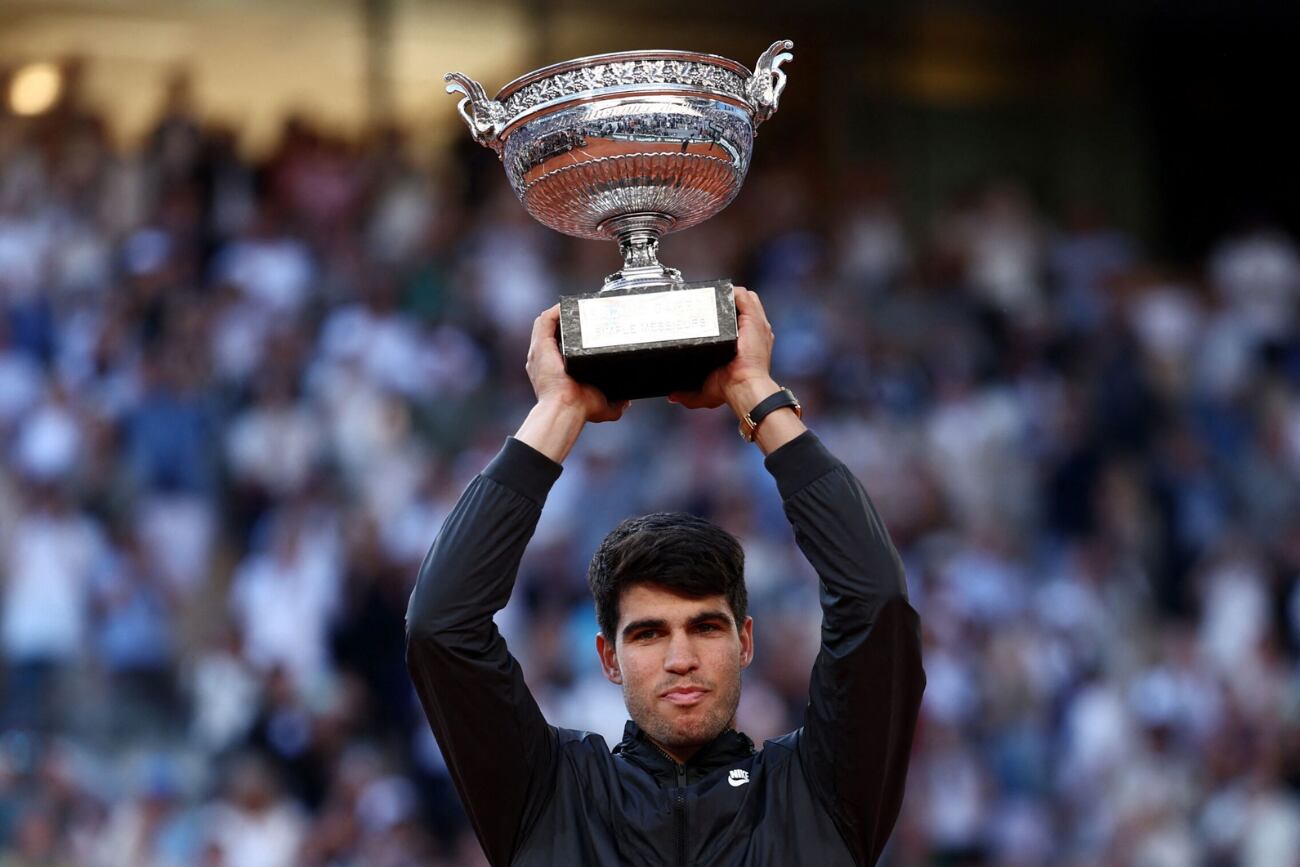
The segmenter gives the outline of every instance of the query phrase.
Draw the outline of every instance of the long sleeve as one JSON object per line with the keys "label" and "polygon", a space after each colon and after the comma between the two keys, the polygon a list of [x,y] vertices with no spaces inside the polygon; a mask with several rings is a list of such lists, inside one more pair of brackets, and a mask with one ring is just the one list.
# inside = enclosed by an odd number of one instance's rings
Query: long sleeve
{"label": "long sleeve", "polygon": [[508,602],[525,547],[533,535],[544,499],[560,472],[560,466],[517,440],[510,439],[488,467],[471,482],[448,517],[422,566],[407,612],[407,666],[420,699],[479,840],[493,865],[508,865],[540,810],[553,783],[557,751],[555,730],[549,726],[525,684],[522,671],[493,622],[493,615]]}
{"label": "long sleeve", "polygon": [[919,619],[908,602],[902,565],[883,525],[860,482],[809,431],[768,456],[767,466],[777,482],[797,543],[819,576],[823,615],[820,650],[812,670],[809,704],[798,750],[811,787],[831,814],[859,863],[869,865],[876,862],[896,821],[902,802],[908,760],[925,680],[921,662]]}

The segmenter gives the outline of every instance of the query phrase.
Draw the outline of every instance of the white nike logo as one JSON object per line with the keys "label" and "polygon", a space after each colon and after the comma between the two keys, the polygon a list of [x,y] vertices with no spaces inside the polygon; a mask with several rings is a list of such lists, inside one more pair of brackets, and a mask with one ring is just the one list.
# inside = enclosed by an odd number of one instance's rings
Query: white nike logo
{"label": "white nike logo", "polygon": [[728,779],[728,783],[733,787],[738,787],[744,785],[750,781],[748,772],[741,769],[734,769],[729,772]]}

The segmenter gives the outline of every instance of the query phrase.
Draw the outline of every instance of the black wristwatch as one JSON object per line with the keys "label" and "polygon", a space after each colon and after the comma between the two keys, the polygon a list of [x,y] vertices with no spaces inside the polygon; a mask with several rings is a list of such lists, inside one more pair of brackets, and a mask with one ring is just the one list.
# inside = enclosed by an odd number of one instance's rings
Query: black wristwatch
{"label": "black wristwatch", "polygon": [[795,395],[789,388],[782,387],[779,391],[761,401],[752,409],[742,417],[739,426],[739,433],[746,442],[754,442],[758,425],[769,415],[774,411],[787,407],[792,408],[797,417],[802,417],[802,407]]}

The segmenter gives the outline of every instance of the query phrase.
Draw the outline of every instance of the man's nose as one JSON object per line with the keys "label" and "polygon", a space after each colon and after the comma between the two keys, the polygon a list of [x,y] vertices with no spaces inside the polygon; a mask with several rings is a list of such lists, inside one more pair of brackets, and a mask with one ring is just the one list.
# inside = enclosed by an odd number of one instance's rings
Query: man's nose
{"label": "man's nose", "polygon": [[699,667],[698,656],[690,637],[684,634],[674,634],[671,639],[668,646],[664,664],[665,670],[678,674],[685,674]]}

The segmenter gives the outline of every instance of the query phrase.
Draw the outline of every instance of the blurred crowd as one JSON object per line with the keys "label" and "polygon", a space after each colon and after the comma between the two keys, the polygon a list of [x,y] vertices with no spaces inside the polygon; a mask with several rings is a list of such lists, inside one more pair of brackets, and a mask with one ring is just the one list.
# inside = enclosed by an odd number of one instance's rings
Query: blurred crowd
{"label": "blurred crowd", "polygon": [[[522,366],[532,319],[563,292],[591,292],[618,264],[615,245],[565,239],[530,221],[491,154],[467,144],[426,169],[396,129],[347,141],[290,118],[273,154],[242,156],[235,131],[199,122],[177,86],[148,139],[125,151],[111,145],[103,119],[68,102],[38,119],[0,115],[0,859],[1,867],[400,867],[484,864],[404,671],[404,614],[419,564],[457,494],[523,419],[532,398]],[[808,423],[865,482],[899,545],[923,625],[928,683],[903,812],[886,858],[891,865],[1278,867],[1300,860],[1300,249],[1263,220],[1229,227],[1201,262],[1166,267],[1086,203],[1049,215],[1014,178],[990,178],[954,194],[942,212],[905,222],[886,167],[854,165],[825,184],[776,158],[755,170],[732,209],[663,243],[660,257],[693,279],[727,276],[760,292],[777,333],[775,375],[804,399]],[[819,626],[816,579],[794,546],[774,485],[727,415],[639,401],[618,424],[589,427],[551,495],[501,626],[552,723],[620,736],[622,695],[598,673],[585,564],[602,535],[624,516],[668,507],[707,515],[744,539],[758,651],[744,688],[739,725],[758,742],[799,725]]]}

